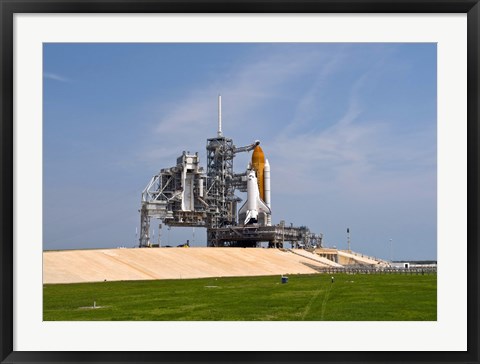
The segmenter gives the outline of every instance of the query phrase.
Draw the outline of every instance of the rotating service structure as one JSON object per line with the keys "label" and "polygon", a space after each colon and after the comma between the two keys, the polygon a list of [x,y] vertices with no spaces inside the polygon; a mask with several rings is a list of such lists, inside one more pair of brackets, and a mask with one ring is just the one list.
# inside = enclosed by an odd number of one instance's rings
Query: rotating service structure
{"label": "rotating service structure", "polygon": [[162,169],[158,174],[154,175],[142,193],[140,216],[141,214],[139,247],[148,247],[153,245],[150,239],[150,222],[151,218],[161,219],[166,225],[174,226],[206,227],[208,205],[204,199],[205,193],[206,177],[203,173],[203,168],[199,166],[199,158],[198,153],[192,154],[185,152],[177,159],[177,163],[174,167]]}
{"label": "rotating service structure", "polygon": [[[207,139],[206,151],[207,159],[206,173],[201,166],[198,153],[183,152],[174,167],[161,169],[150,181],[142,193],[140,215],[140,228],[139,247],[150,247],[154,245],[150,238],[150,229],[151,219],[157,219],[167,226],[202,227],[207,229],[207,246],[212,247],[238,246],[255,247],[261,242],[268,242],[270,246],[281,247],[287,241],[298,247],[321,247],[322,235],[311,233],[307,227],[285,227],[284,221],[272,227],[271,218],[271,184],[270,167],[258,140],[247,146],[236,147],[232,139],[224,136],[222,130],[221,96],[218,98],[218,128],[216,137]],[[252,158],[246,171],[242,173],[234,173],[234,158],[238,153],[253,151]],[[247,199],[237,213],[237,206],[243,200],[235,195],[236,190],[247,193]]]}

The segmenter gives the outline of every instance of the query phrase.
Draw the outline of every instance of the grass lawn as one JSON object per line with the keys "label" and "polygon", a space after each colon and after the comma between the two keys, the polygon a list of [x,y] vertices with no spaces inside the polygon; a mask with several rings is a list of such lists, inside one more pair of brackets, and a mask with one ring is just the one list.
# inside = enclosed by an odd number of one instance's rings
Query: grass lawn
{"label": "grass lawn", "polygon": [[[282,284],[279,276],[217,278],[145,281],[132,281],[44,285],[43,316],[44,321],[114,320],[177,321],[181,320],[198,321],[274,320],[289,321],[301,320],[316,321],[435,321],[437,317],[437,275],[409,275],[393,274],[383,275],[355,274],[335,274],[335,282],[331,283],[331,275],[323,274],[289,276],[288,284]],[[91,308],[95,300],[97,309]]]}

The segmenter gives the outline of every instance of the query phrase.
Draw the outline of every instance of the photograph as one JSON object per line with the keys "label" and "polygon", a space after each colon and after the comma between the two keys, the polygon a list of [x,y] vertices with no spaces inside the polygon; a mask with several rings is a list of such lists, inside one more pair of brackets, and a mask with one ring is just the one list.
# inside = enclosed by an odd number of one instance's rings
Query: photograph
{"label": "photograph", "polygon": [[0,363],[176,363],[376,363],[478,363],[478,263],[478,136],[480,7],[478,0],[416,1],[260,2],[92,1],[85,2],[0,0],[1,129],[2,243],[0,247]]}
{"label": "photograph", "polygon": [[42,43],[42,245],[43,321],[412,321],[437,322],[438,140],[438,47],[436,42],[46,42]]}

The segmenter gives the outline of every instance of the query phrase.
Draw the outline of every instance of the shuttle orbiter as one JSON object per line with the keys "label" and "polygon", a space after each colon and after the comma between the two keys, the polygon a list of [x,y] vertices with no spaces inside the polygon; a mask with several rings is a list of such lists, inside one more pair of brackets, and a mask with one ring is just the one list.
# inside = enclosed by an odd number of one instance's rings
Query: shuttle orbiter
{"label": "shuttle orbiter", "polygon": [[240,209],[239,212],[240,215],[244,213],[246,214],[244,225],[248,224],[251,220],[258,221],[258,213],[261,212],[268,214],[271,214],[271,210],[266,204],[260,197],[259,189],[256,176],[255,171],[251,170],[248,174],[247,187],[247,200]]}

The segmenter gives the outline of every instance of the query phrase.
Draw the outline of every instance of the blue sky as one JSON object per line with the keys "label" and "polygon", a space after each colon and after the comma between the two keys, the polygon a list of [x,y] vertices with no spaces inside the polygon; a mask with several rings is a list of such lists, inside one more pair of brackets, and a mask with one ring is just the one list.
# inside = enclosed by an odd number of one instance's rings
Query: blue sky
{"label": "blue sky", "polygon": [[[284,220],[295,225],[307,225],[312,231],[324,234],[324,245],[347,249],[346,229],[351,228],[351,250],[388,259],[399,259],[436,259],[437,224],[436,44],[330,43],[167,44],[120,44],[44,44],[43,177],[43,227],[44,249],[98,248],[136,245],[135,231],[139,224],[140,195],[150,178],[162,168],[173,166],[183,150],[199,153],[203,167],[206,160],[206,139],[217,134],[217,95],[222,94],[223,135],[232,138],[237,147],[259,140],[272,169],[272,218],[274,223]],[[193,238],[192,228],[163,228],[162,244],[177,245]],[[237,173],[244,171],[251,154],[244,153],[235,159],[234,168]],[[205,245],[205,229],[195,228],[195,245]]]}

